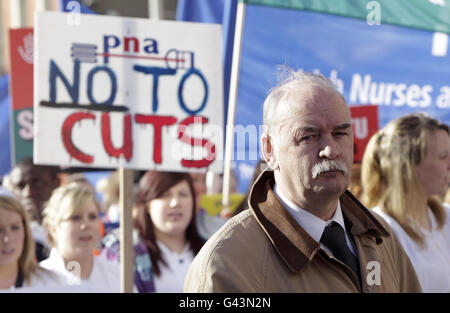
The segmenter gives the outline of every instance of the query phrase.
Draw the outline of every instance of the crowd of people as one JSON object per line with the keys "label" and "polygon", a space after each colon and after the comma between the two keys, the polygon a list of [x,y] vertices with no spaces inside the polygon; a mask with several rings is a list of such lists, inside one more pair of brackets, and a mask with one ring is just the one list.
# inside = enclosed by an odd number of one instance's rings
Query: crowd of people
{"label": "crowd of people", "polygon": [[[328,79],[320,75],[290,71],[286,79],[270,91],[264,103],[264,132],[261,137],[262,159],[255,167],[255,174],[242,202],[234,212],[227,208],[216,216],[209,216],[200,204],[201,197],[208,192],[206,173],[185,173],[154,171],[143,172],[137,181],[133,210],[134,292],[450,292],[450,206],[448,202],[450,175],[450,127],[423,113],[412,113],[391,121],[370,139],[361,164],[353,164],[353,136],[350,111],[344,98]],[[14,292],[27,289],[39,292],[65,290],[69,292],[120,292],[120,232],[119,187],[117,173],[101,181],[96,189],[104,195],[101,204],[97,199],[94,187],[79,174],[63,180],[56,167],[35,165],[30,157],[19,162],[3,180],[0,190],[0,291]]]}
{"label": "crowd of people", "polygon": [[[1,238],[0,273],[0,291],[71,292],[120,292],[120,235],[119,184],[117,172],[99,181],[95,187],[80,173],[73,174],[59,173],[56,167],[34,165],[31,158],[26,158],[17,164],[4,179],[0,192],[0,234]],[[200,205],[199,198],[206,193],[206,174],[148,171],[139,176],[133,210],[134,292],[182,292],[186,273],[193,259],[209,236],[227,221],[219,215],[208,217],[212,220],[220,218],[221,223],[211,223],[201,236],[196,221],[206,224],[209,220],[198,212],[206,212]],[[102,196],[102,204],[97,200],[96,189]],[[217,186],[213,191],[219,191]]]}

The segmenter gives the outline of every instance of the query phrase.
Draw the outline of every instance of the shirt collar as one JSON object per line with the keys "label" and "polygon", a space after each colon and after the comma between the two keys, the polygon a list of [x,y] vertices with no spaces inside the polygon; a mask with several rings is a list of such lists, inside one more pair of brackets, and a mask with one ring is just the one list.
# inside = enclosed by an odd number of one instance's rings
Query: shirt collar
{"label": "shirt collar", "polygon": [[168,247],[161,241],[160,240],[156,240],[156,242],[160,250],[166,255],[175,255],[180,256],[188,253],[190,247],[189,242],[186,241],[186,242],[182,251],[183,252],[178,253],[174,251],[173,251]]}
{"label": "shirt collar", "polygon": [[[50,251],[49,257],[46,260],[42,261],[47,263],[46,268],[52,271],[56,271],[56,272],[61,274],[70,279],[70,284],[79,285],[82,281],[75,270],[76,263],[71,263],[70,261],[66,264],[62,255],[58,251],[54,246]],[[97,274],[98,268],[100,267],[96,265],[97,261],[97,257],[93,256],[93,266],[91,270],[90,276],[84,281],[94,281]]]}
{"label": "shirt collar", "polygon": [[56,248],[52,248],[50,251],[49,258],[47,259],[49,263],[53,266],[54,269],[60,272],[64,273],[66,272],[66,268],[64,260],[60,253],[58,252]]}
{"label": "shirt collar", "polygon": [[346,231],[344,220],[340,203],[339,199],[338,201],[337,208],[333,216],[329,221],[325,221],[318,217],[303,209],[288,199],[280,189],[276,183],[273,190],[277,196],[297,222],[315,241],[320,242],[321,237],[326,226],[333,222],[336,222]]}

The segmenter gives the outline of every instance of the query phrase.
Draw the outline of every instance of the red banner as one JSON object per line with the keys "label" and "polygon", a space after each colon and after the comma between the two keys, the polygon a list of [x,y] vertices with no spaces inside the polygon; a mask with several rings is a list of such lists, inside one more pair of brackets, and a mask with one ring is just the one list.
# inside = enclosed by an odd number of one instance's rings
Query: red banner
{"label": "red banner", "polygon": [[11,122],[12,126],[11,139],[11,159],[13,164],[19,162],[22,158],[32,156],[33,152],[33,53],[34,49],[33,28],[22,28],[20,29],[12,29],[9,31],[10,39],[11,79],[10,89],[11,99]]}
{"label": "red banner", "polygon": [[374,105],[367,105],[363,106],[358,106],[350,107],[352,120],[352,125],[354,136],[354,163],[360,163],[361,161],[367,144],[372,135],[377,132],[379,128],[378,113],[378,106]]}
{"label": "red banner", "polygon": [[33,28],[22,28],[20,29],[10,29],[10,35],[11,77],[12,105],[14,110],[28,108],[33,108]]}

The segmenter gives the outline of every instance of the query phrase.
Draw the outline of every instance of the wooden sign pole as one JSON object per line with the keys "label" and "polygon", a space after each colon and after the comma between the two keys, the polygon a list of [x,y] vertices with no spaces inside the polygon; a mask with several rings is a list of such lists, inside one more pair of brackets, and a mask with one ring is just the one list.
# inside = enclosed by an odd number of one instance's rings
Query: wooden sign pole
{"label": "wooden sign pole", "polygon": [[133,266],[134,254],[132,237],[133,223],[132,213],[133,193],[133,170],[121,168],[119,170],[120,194],[120,206],[121,210],[120,215],[120,232],[121,236],[120,241],[120,263],[121,293],[129,293],[133,292],[134,279],[133,278]]}
{"label": "wooden sign pole", "polygon": [[230,207],[230,201],[229,199],[231,167],[234,150],[234,145],[233,141],[234,137],[234,132],[235,114],[237,101],[241,52],[246,6],[244,2],[239,2],[237,7],[235,31],[233,51],[232,65],[230,82],[229,99],[228,106],[225,145],[225,151],[224,170],[223,174],[222,207],[225,209]]}

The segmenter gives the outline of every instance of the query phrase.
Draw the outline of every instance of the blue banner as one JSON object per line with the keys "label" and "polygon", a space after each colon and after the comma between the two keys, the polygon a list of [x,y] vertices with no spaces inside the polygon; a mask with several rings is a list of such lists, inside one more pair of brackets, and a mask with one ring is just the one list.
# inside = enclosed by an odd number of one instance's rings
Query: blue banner
{"label": "blue banner", "polygon": [[224,124],[226,125],[229,90],[230,81],[233,46],[235,26],[236,12],[237,4],[238,0],[178,0],[177,9],[177,14],[176,19],[182,21],[200,22],[222,24],[222,45],[223,49],[222,54],[224,70]]}
{"label": "blue banner", "polygon": [[0,145],[1,149],[0,158],[0,178],[7,174],[11,168],[10,136],[10,108],[9,85],[9,75],[5,75],[2,77],[0,77]]}
{"label": "blue banner", "polygon": [[268,92],[277,82],[277,66],[284,65],[294,69],[301,69],[307,72],[319,72],[332,80],[345,97],[350,106],[371,105],[378,105],[380,128],[391,120],[411,112],[424,111],[446,123],[450,124],[450,56],[446,34],[436,35],[432,32],[390,25],[370,25],[362,20],[339,16],[313,12],[254,5],[247,5],[245,23],[239,81],[239,90],[236,117],[236,127],[242,127],[248,134],[246,141],[235,136],[235,160],[237,160],[240,176],[240,190],[246,187],[249,181],[250,170],[260,155],[258,140],[249,139],[254,131],[260,134],[262,122],[263,102]]}
{"label": "blue banner", "polygon": [[96,14],[96,12],[92,10],[78,0],[60,0],[60,10],[63,12],[81,13],[84,14]]}

